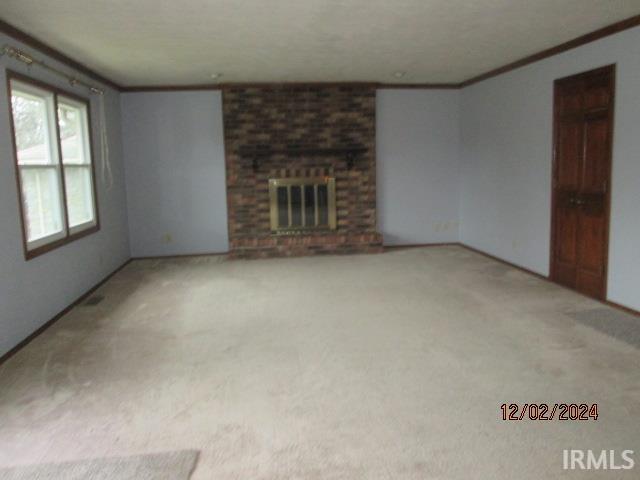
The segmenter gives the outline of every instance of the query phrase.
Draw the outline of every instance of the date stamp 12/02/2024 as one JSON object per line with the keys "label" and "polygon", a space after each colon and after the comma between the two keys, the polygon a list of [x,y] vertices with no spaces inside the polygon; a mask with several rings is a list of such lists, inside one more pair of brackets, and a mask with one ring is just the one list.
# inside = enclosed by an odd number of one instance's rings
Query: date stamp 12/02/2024
{"label": "date stamp 12/02/2024", "polygon": [[574,403],[557,403],[553,404],[541,403],[527,403],[523,404],[511,403],[503,403],[500,408],[503,421],[522,421],[526,420],[539,421],[551,421],[555,420],[564,421],[586,421],[598,419],[598,404]]}

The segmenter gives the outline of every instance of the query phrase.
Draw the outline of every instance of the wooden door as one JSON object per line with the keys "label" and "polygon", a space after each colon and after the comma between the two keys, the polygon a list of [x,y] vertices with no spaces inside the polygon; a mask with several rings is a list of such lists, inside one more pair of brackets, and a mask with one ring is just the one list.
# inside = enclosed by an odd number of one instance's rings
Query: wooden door
{"label": "wooden door", "polygon": [[611,159],[613,128],[615,66],[610,66],[555,81],[554,94],[554,163],[552,189],[552,240],[551,275],[553,280],[591,296],[601,299],[606,298],[606,284],[608,253]]}

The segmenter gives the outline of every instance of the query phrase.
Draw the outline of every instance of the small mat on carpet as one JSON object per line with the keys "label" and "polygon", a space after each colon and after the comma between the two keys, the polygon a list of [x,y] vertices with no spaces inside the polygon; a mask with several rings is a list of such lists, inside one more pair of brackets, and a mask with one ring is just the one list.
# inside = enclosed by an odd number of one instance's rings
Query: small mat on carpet
{"label": "small mat on carpet", "polygon": [[576,320],[580,323],[593,328],[616,339],[621,340],[637,348],[640,348],[640,318],[624,312],[607,308],[599,308],[578,312],[574,312],[567,315]]}
{"label": "small mat on carpet", "polygon": [[0,480],[164,480],[188,480],[195,467],[199,452],[191,450],[187,450],[135,456],[91,459],[70,462],[34,465],[5,468],[0,468]]}

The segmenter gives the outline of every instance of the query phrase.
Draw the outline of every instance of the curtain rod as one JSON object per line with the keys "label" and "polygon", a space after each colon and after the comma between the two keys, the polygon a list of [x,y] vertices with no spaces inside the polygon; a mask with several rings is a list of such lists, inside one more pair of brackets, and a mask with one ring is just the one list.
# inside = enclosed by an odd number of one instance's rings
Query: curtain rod
{"label": "curtain rod", "polygon": [[104,94],[104,89],[100,88],[81,79],[75,76],[67,74],[63,71],[49,65],[42,60],[36,58],[20,49],[7,44],[5,44],[0,52],[0,58],[3,54],[22,62],[29,66],[37,65],[46,69],[53,73],[66,79],[72,86],[79,85],[83,86],[89,89],[91,92],[102,95]]}
{"label": "curtain rod", "polygon": [[107,190],[112,188],[114,180],[111,168],[111,164],[109,156],[109,150],[107,129],[105,99],[105,90],[54,67],[18,48],[5,44],[0,51],[0,58],[4,55],[22,62],[28,66],[37,65],[67,80],[73,86],[80,85],[86,87],[93,93],[100,95],[99,100],[100,110],[100,134],[101,146],[102,168],[102,178]]}

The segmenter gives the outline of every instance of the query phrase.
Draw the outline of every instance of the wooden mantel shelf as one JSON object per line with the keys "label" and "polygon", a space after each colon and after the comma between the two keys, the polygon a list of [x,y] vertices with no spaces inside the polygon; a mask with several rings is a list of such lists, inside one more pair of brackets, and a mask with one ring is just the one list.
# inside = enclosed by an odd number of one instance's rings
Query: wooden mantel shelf
{"label": "wooden mantel shelf", "polygon": [[368,149],[362,146],[338,146],[321,148],[319,147],[307,147],[294,146],[285,148],[273,148],[243,147],[239,148],[238,153],[245,158],[253,158],[253,171],[257,170],[259,159],[279,155],[293,156],[297,155],[318,156],[344,156],[350,170],[354,165],[355,159],[358,155],[366,153]]}

